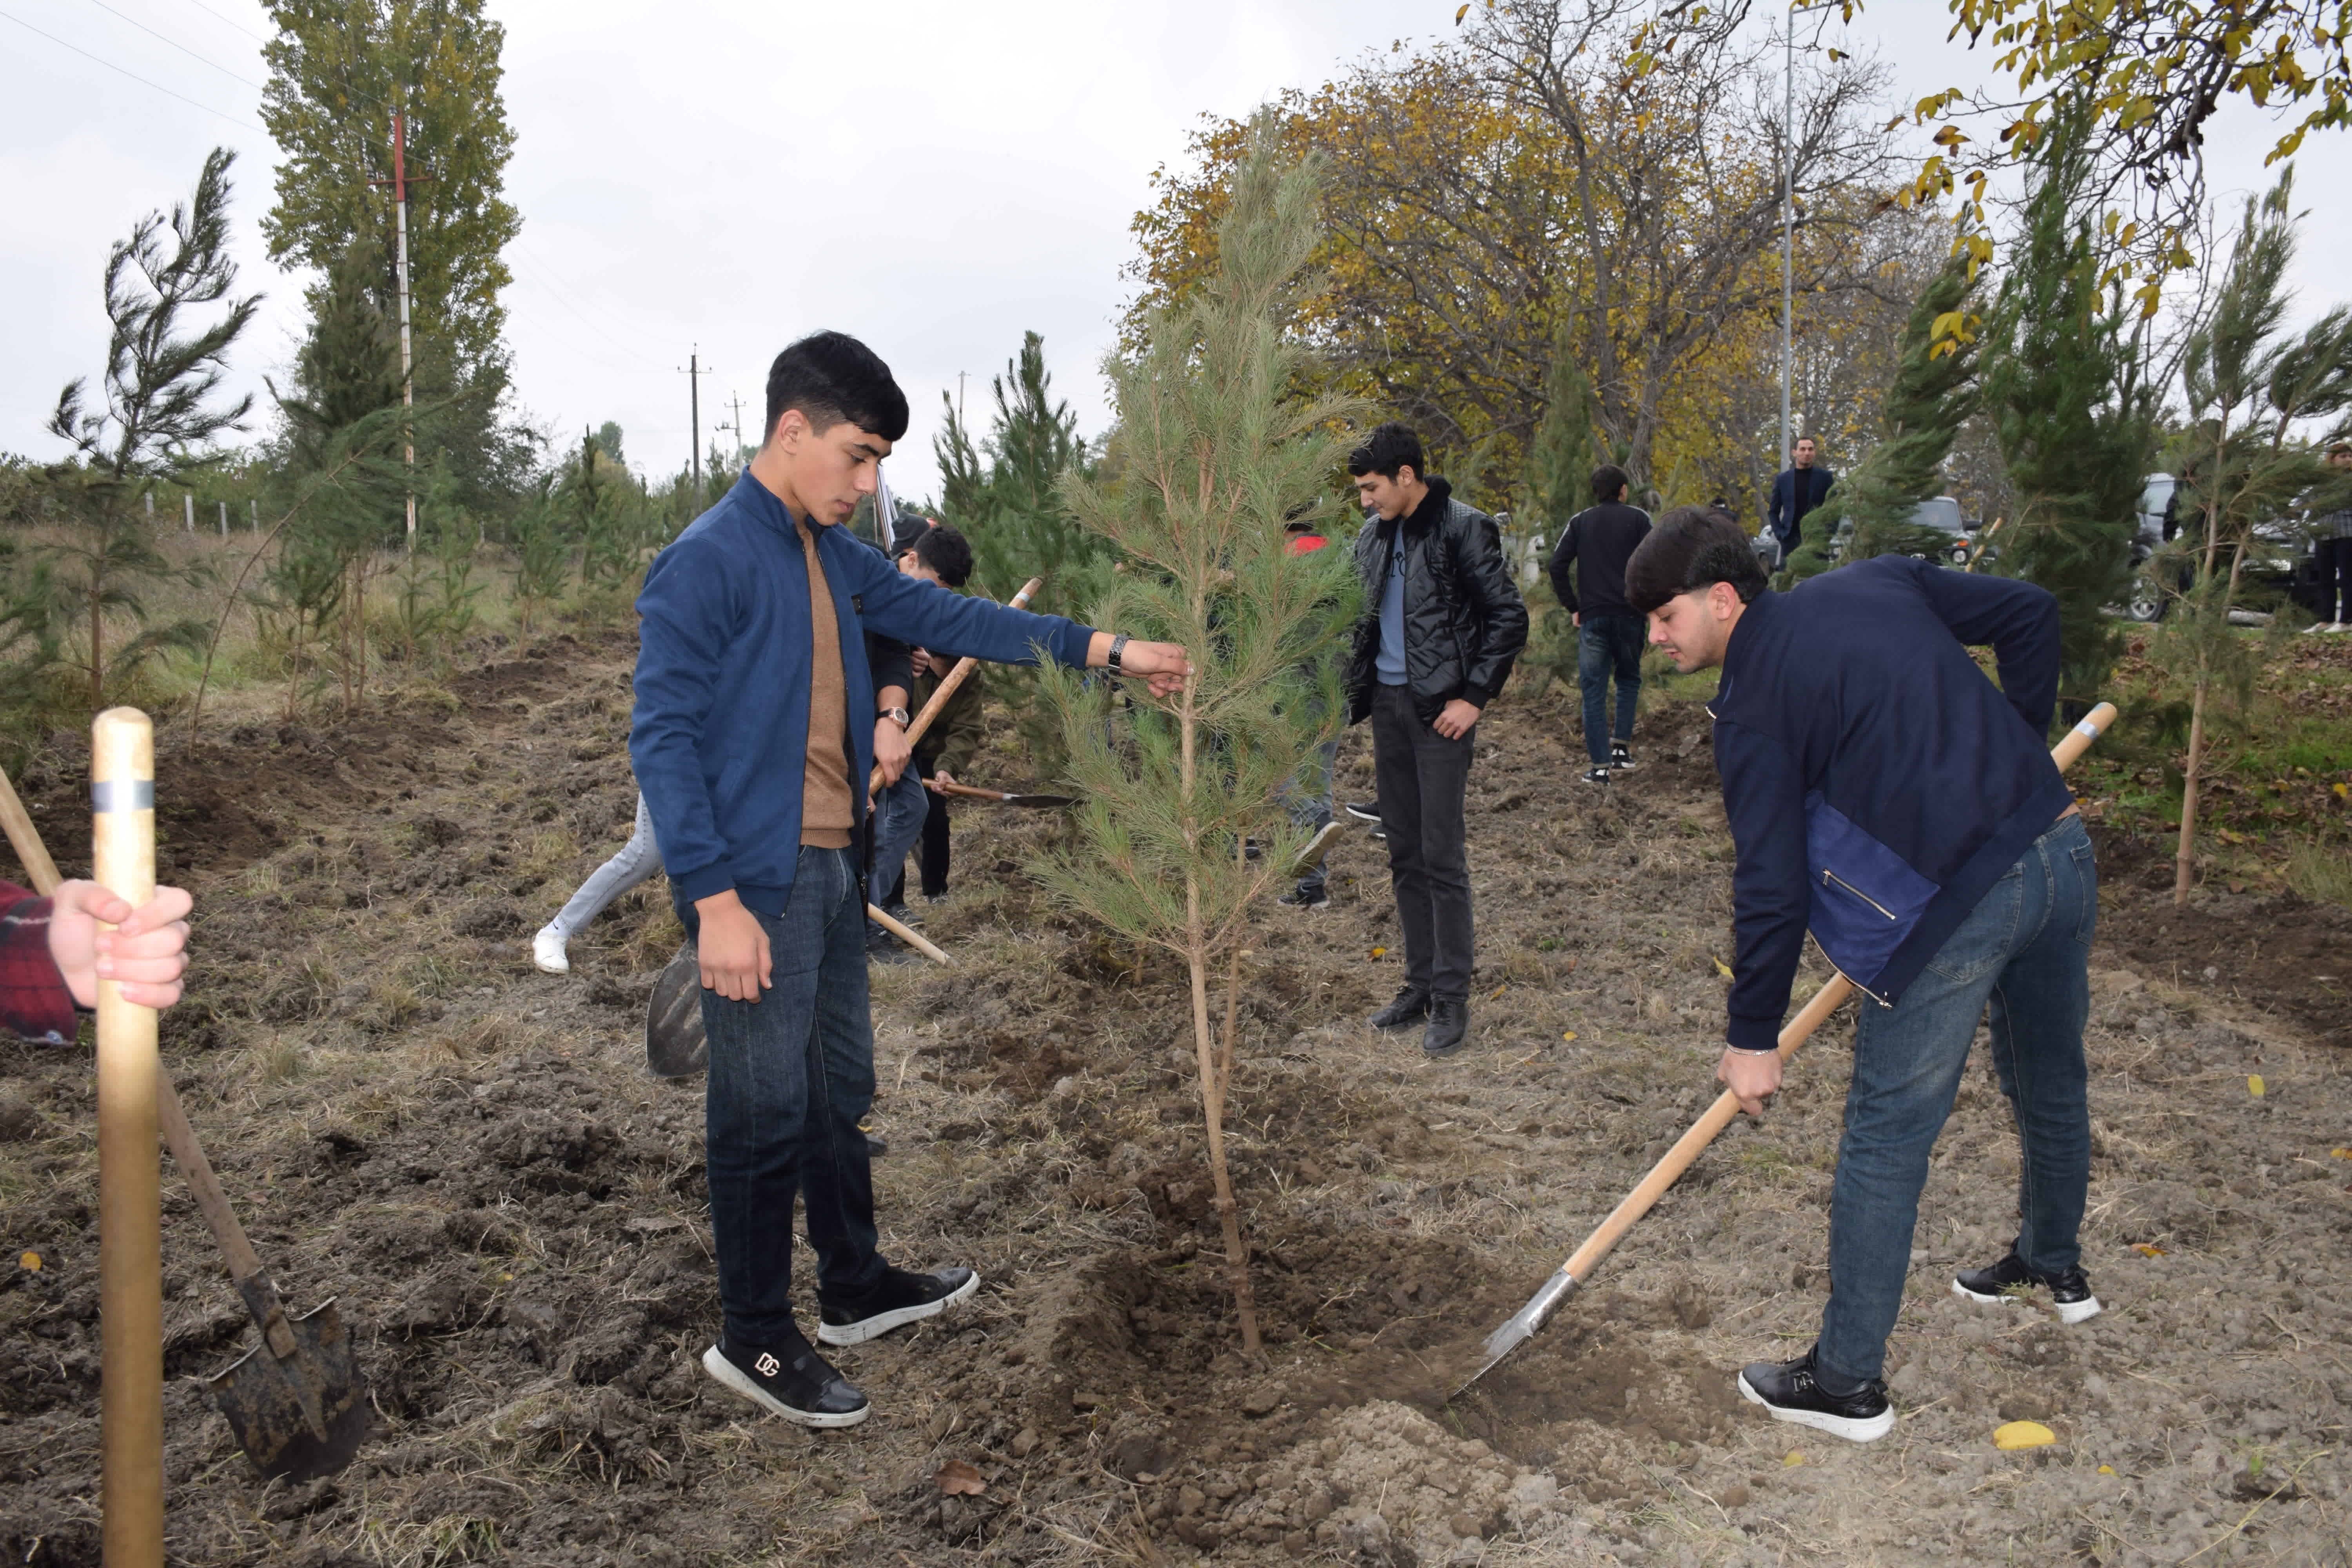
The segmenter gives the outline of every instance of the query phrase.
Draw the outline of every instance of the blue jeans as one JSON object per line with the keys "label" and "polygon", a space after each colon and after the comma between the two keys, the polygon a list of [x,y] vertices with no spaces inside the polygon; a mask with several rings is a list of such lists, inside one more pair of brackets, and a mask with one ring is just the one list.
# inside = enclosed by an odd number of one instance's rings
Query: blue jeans
{"label": "blue jeans", "polygon": [[646,798],[638,793],[633,835],[623,848],[590,876],[548,924],[567,940],[580,931],[615,900],[662,871],[662,865]]}
{"label": "blue jeans", "polygon": [[1855,1034],[1854,1063],[1832,1198],[1830,1259],[1832,1289],[1818,1342],[1818,1361],[1831,1372],[1855,1380],[1876,1380],[1901,1307],[1918,1205],[1933,1145],[1951,1110],[1976,1026],[1990,1004],[1991,1062],[2014,1113],[2021,1146],[2017,1255],[2034,1273],[2057,1274],[2077,1266],[2089,1167],[2090,1136],[2083,1035],[2088,1013],[2087,958],[2096,924],[2097,888],[2093,846],[2079,816],[2054,823],[1991,889],[1891,1009],[1863,999]]}
{"label": "blue jeans", "polygon": [[[1339,741],[1336,736],[1318,746],[1315,764],[1286,783],[1281,792],[1292,824],[1317,833],[1332,822],[1332,783]],[[1319,859],[1297,879],[1297,894],[1305,898],[1320,897],[1327,886],[1326,859]]]}
{"label": "blue jeans", "polygon": [[[876,1088],[861,887],[851,850],[801,847],[793,883],[781,918],[757,915],[771,944],[772,984],[756,1003],[730,1001],[706,988],[700,999],[709,1052],[706,1095],[706,1158],[720,1294],[727,1331],[738,1342],[765,1346],[788,1342],[793,1326],[791,1304],[792,1232],[796,1194],[803,1201],[823,1295],[855,1295],[872,1286],[886,1267],[877,1249],[868,1145],[858,1125],[870,1108]],[[694,907],[677,900],[690,937],[699,926]]]}
{"label": "blue jeans", "polygon": [[928,790],[922,785],[919,769],[911,761],[897,783],[884,787],[868,827],[875,846],[870,881],[878,895],[900,886],[906,856],[918,840],[930,807]]}
{"label": "blue jeans", "polygon": [[[1645,638],[1645,624],[1643,617],[1584,616],[1579,627],[1579,674],[1582,698],[1582,721],[1589,758],[1598,767],[1610,762],[1609,738],[1627,742],[1633,734],[1641,683],[1641,658]],[[1607,687],[1612,671],[1615,679],[1617,703],[1615,728],[1612,731],[1607,716]]]}

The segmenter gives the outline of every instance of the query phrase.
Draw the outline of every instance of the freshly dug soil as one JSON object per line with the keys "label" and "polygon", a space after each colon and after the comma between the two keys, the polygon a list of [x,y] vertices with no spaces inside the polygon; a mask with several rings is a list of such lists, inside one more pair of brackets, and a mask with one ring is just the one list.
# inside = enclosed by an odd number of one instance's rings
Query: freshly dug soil
{"label": "freshly dug soil", "polygon": [[[194,1209],[166,1174],[167,1464],[173,1561],[204,1564],[1253,1562],[1643,1563],[2341,1562],[2347,1538],[2352,1178],[2341,1006],[2343,914],[2200,893],[2193,920],[2167,919],[2143,850],[2111,839],[2090,1045],[2096,1142],[2084,1261],[2108,1311],[2067,1330],[2038,1301],[1979,1308],[1948,1293],[1952,1270],[1998,1258],[2013,1226],[2016,1139],[1989,1068],[1974,1065],[1934,1161],[1893,1359],[1896,1432],[1860,1448],[1766,1419],[1733,1391],[1741,1361],[1796,1354],[1816,1324],[1850,1024],[1832,1022],[1761,1122],[1735,1124],[1540,1335],[1451,1405],[1482,1343],[1711,1100],[1728,931],[1729,848],[1698,710],[1645,714],[1633,774],[1586,787],[1568,698],[1506,699],[1481,725],[1470,820],[1481,935],[1473,1046],[1444,1063],[1360,1025],[1402,975],[1381,847],[1358,831],[1334,848],[1332,909],[1269,911],[1247,960],[1231,1134],[1267,1352],[1243,1357],[1209,1206],[1181,971],[1050,906],[1019,870],[1061,830],[1055,816],[957,804],[955,891],[923,912],[957,967],[877,966],[878,1200],[886,1251],[907,1265],[972,1264],[986,1286],[967,1308],[837,1357],[877,1405],[865,1426],[816,1436],[761,1417],[697,1368],[718,1321],[700,1159],[701,1089],[642,1073],[643,1002],[678,934],[656,881],[573,941],[570,977],[530,969],[529,934],[629,829],[627,642],[558,637],[341,727],[256,726],[192,745],[167,734],[159,768],[170,871],[199,894],[195,988],[165,1024],[166,1058],[227,1186],[290,1301],[341,1299],[383,1427],[343,1474],[303,1488],[258,1485],[199,1381],[252,1338]],[[98,1563],[96,1179],[88,1051],[0,1045],[0,1238],[41,1262],[0,1275],[0,1554],[28,1564]],[[20,783],[68,875],[81,856],[83,757],[62,741]],[[981,782],[1032,784],[1002,715]],[[1992,1429],[2019,1417],[2049,1425],[2054,1446],[1998,1452]],[[1339,794],[1371,795],[1362,736],[1349,736]],[[942,1491],[951,1460],[981,1490]]]}

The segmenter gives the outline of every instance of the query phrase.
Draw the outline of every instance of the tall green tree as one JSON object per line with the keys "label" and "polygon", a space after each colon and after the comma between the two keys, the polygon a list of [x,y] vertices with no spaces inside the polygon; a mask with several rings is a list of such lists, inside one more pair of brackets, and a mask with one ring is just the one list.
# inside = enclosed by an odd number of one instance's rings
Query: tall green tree
{"label": "tall green tree", "polygon": [[2043,132],[2020,236],[1985,333],[1983,394],[2016,508],[2000,541],[1999,568],[2048,588],[2059,599],[2062,628],[2061,695],[2077,713],[2096,700],[2121,638],[2104,609],[2125,595],[2130,580],[2137,503],[2156,442],[2154,387],[2138,372],[2143,360],[2132,310],[2116,287],[2102,290],[2092,163],[2086,143],[2087,113],[2068,111]]}
{"label": "tall green tree", "polygon": [[[85,382],[78,378],[62,390],[48,428],[78,449],[86,464],[71,476],[78,492],[68,509],[74,525],[65,541],[47,548],[43,620],[58,632],[79,622],[79,637],[60,638],[60,647],[79,646],[93,711],[106,706],[108,680],[166,647],[194,647],[204,629],[194,622],[152,625],[145,595],[156,586],[194,574],[162,553],[133,502],[158,479],[186,480],[220,461],[214,444],[222,432],[240,428],[252,403],[249,394],[226,404],[217,400],[227,353],[258,310],[260,295],[233,298],[237,268],[227,249],[232,151],[217,147],[206,157],[191,199],[140,219],[127,239],[111,246],[104,273],[105,306],[111,330],[100,404],[87,404]],[[110,652],[106,641],[109,616],[130,620],[141,630]],[[224,307],[208,323],[190,320],[191,312]]]}
{"label": "tall green tree", "polygon": [[2189,585],[2158,638],[2158,650],[2191,685],[2191,710],[2176,864],[2175,906],[2184,906],[2194,879],[2195,837],[2209,703],[2217,691],[2236,695],[2242,707],[2252,682],[2252,655],[2230,625],[2255,525],[2285,513],[2299,495],[2326,476],[2316,451],[2298,435],[2315,421],[2342,423],[2352,407],[2352,308],[2336,307],[2296,336],[2285,329],[2289,295],[2284,281],[2295,250],[2292,165],[2268,194],[2249,200],[2210,320],[2189,341],[2183,363],[2183,388],[2191,423],[2168,444],[2172,469],[2185,489],[2179,545],[2189,567]]}
{"label": "tall green tree", "polygon": [[1831,523],[1809,539],[1790,563],[1791,574],[1801,578],[1830,538],[1837,519],[1850,520],[1854,527],[1845,554],[1850,561],[1887,553],[1940,553],[1950,545],[1950,536],[1911,521],[1918,504],[1943,493],[1942,465],[1977,399],[1977,343],[1935,343],[1936,322],[1965,309],[1974,286],[1966,253],[1955,253],[1929,281],[1915,303],[1902,334],[1897,368],[1882,404],[1880,437],[1858,464],[1834,484],[1816,514]]}
{"label": "tall green tree", "polygon": [[[1092,619],[1185,645],[1198,669],[1176,700],[1117,706],[1108,685],[1056,670],[1045,679],[1086,804],[1077,820],[1082,847],[1051,865],[1045,879],[1064,900],[1129,937],[1176,953],[1188,968],[1192,1042],[1214,1195],[1244,1349],[1259,1346],[1245,1246],[1222,1131],[1235,1064],[1240,976],[1237,961],[1254,912],[1287,879],[1303,837],[1282,805],[1283,783],[1310,770],[1314,750],[1340,722],[1333,693],[1312,693],[1303,672],[1322,665],[1352,617],[1353,575],[1339,550],[1290,554],[1284,525],[1336,511],[1332,485],[1353,404],[1299,395],[1318,379],[1296,326],[1304,269],[1318,241],[1313,166],[1279,163],[1277,124],[1261,116],[1219,233],[1219,271],[1199,293],[1149,313],[1136,355],[1108,362],[1120,432],[1108,478],[1069,472],[1060,489],[1070,512],[1124,560]],[[1213,1030],[1208,994],[1210,970],[1226,959],[1223,1031]],[[1266,847],[1255,862],[1242,854],[1253,836]]]}
{"label": "tall green tree", "polygon": [[1039,333],[1025,332],[1020,353],[992,383],[994,413],[990,434],[976,447],[951,399],[946,405],[947,424],[933,444],[944,479],[941,519],[965,532],[974,547],[974,584],[993,597],[1006,598],[1034,575],[1045,581],[1033,607],[1057,609],[1083,603],[1091,588],[1089,571],[1108,559],[1108,547],[1072,518],[1058,489],[1065,474],[1086,469],[1090,458],[1074,412],[1052,392]]}

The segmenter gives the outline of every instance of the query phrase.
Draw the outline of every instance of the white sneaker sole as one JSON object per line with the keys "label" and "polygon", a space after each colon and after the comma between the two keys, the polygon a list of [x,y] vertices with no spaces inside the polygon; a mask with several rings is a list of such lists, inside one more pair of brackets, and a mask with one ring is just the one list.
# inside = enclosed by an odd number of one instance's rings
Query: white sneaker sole
{"label": "white sneaker sole", "polygon": [[701,1363],[707,1373],[719,1383],[771,1413],[795,1425],[816,1429],[840,1429],[864,1423],[871,1413],[871,1403],[851,1413],[836,1415],[802,1411],[786,1405],[762,1389],[756,1382],[733,1364],[715,1344],[705,1352]]}
{"label": "white sneaker sole", "polygon": [[536,935],[533,942],[533,960],[535,967],[542,972],[565,975],[572,971],[563,947],[558,945],[551,950]]}
{"label": "white sneaker sole", "polygon": [[1877,1415],[1865,1418],[1841,1417],[1825,1413],[1781,1407],[1771,1404],[1749,1384],[1743,1372],[1736,1381],[1742,1397],[1764,1408],[1775,1420],[1805,1426],[1857,1444],[1880,1438],[1891,1432],[1895,1417],[1891,1406]]}
{"label": "white sneaker sole", "polygon": [[820,1322],[817,1334],[819,1342],[827,1345],[845,1346],[865,1342],[907,1324],[941,1314],[948,1306],[964,1301],[975,1294],[981,1280],[976,1273],[962,1287],[936,1301],[896,1310],[849,1324],[840,1325]]}
{"label": "white sneaker sole", "polygon": [[[2103,1305],[2095,1295],[2077,1302],[2053,1304],[2054,1310],[2062,1323],[2072,1326],[2085,1321],[2104,1311]],[[2009,1294],[1987,1295],[1969,1289],[1956,1279],[1951,1288],[1955,1296],[1981,1304],[2019,1304],[2024,1298]]]}

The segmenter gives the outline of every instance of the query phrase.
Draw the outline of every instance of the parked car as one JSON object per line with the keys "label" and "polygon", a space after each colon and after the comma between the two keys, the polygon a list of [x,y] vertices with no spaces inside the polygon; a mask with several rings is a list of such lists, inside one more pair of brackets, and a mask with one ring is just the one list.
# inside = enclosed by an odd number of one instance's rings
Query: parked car
{"label": "parked car", "polygon": [[[2240,580],[2268,590],[2317,616],[2327,608],[2314,543],[2300,519],[2278,518],[2255,524]],[[2179,487],[2174,476],[2160,473],[2147,476],[2137,508],[2132,559],[2135,574],[2123,613],[2132,620],[2147,623],[2160,619],[2173,595],[2165,593],[2147,563],[2183,530],[2193,531],[2200,526],[2197,516],[2181,517],[2175,504]],[[2175,594],[2187,591],[2195,568],[2184,560],[2176,565]]]}
{"label": "parked car", "polygon": [[[1907,520],[1912,525],[1926,528],[1948,535],[1951,542],[1932,557],[1949,566],[1966,568],[1976,547],[1973,537],[1979,524],[1964,517],[1958,502],[1951,496],[1939,496],[1919,503]],[[1769,573],[1786,564],[1777,537],[1768,529],[1754,538],[1754,548]],[[1854,527],[1850,518],[1839,518],[1827,552],[1832,563],[1842,561]]]}

